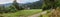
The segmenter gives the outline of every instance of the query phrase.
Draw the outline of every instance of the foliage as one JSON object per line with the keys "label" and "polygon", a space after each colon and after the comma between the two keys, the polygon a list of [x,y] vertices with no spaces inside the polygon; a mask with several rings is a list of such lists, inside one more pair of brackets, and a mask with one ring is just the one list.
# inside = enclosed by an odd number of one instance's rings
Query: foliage
{"label": "foliage", "polygon": [[10,6],[9,9],[10,12],[16,12],[17,10],[14,6]]}
{"label": "foliage", "polygon": [[57,5],[57,0],[44,0],[43,6],[44,5],[42,9],[45,10],[50,9],[53,8],[51,9],[56,9],[57,7],[56,3]]}
{"label": "foliage", "polygon": [[6,8],[5,11],[5,13],[11,12],[15,12],[17,10],[10,8]]}
{"label": "foliage", "polygon": [[16,12],[17,11],[14,6],[11,6],[3,9],[1,6],[0,11],[0,13],[5,13],[12,12]]}
{"label": "foliage", "polygon": [[17,0],[13,0],[15,1],[12,3],[12,5],[10,5],[10,6],[5,8],[4,6],[0,7],[0,11],[2,14],[2,12],[6,13],[11,12],[16,12],[18,10],[22,10],[23,8],[19,6],[19,5],[16,1]]}
{"label": "foliage", "polygon": [[58,1],[56,5],[58,7],[60,7],[60,0],[56,0]]}
{"label": "foliage", "polygon": [[16,1],[17,0],[14,0],[13,4],[12,2],[13,7],[14,5],[16,9],[19,10],[20,10],[19,5]]}

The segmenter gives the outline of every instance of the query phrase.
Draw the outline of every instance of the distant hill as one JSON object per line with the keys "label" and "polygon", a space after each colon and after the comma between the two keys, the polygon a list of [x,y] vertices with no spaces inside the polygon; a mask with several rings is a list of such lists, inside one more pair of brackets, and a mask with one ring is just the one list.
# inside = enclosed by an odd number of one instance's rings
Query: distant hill
{"label": "distant hill", "polygon": [[8,3],[6,4],[0,4],[0,6],[9,7],[11,4],[12,6],[12,3]]}
{"label": "distant hill", "polygon": [[[0,6],[8,7],[12,5],[12,3],[9,3],[5,4],[0,4]],[[19,3],[19,6],[21,6],[23,5]]]}
{"label": "distant hill", "polygon": [[23,6],[27,6],[31,8],[41,8],[43,3],[43,0],[41,0],[36,2],[30,3],[23,4]]}
{"label": "distant hill", "polygon": [[[43,0],[41,0],[36,2],[30,3],[25,3],[27,4],[19,3],[19,6],[26,6],[26,5],[30,7],[35,7],[33,6],[37,7],[41,7],[43,2]],[[0,4],[0,6],[3,6],[8,7],[12,5],[12,3],[8,3],[6,4]]]}

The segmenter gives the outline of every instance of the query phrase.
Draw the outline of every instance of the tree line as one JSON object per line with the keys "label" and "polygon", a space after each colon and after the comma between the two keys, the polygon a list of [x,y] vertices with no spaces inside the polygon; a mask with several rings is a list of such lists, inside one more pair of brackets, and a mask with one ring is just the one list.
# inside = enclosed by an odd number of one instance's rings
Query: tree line
{"label": "tree line", "polygon": [[59,1],[60,0],[44,0],[43,6],[42,7],[43,11],[46,10],[53,9],[57,9],[55,8],[60,7],[59,3],[58,5]]}
{"label": "tree line", "polygon": [[15,1],[17,0],[14,0],[12,4],[13,5],[8,6],[10,7],[5,8],[4,6],[0,7],[1,9],[0,8],[1,12],[0,10],[1,13],[5,12],[6,13],[11,12],[15,12],[19,10],[22,10],[26,8],[30,7],[30,9],[41,9],[42,5],[43,4],[39,2],[41,1],[34,2],[30,4],[28,3],[21,6],[19,6],[20,4]]}

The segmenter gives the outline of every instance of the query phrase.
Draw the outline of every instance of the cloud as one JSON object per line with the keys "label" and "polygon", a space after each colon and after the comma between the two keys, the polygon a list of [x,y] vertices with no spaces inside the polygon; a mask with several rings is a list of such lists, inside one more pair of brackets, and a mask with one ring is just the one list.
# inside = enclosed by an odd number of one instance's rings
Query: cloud
{"label": "cloud", "polygon": [[[40,1],[38,0],[17,0],[18,3],[24,3],[31,2]],[[0,0],[0,4],[11,3],[15,0]]]}
{"label": "cloud", "polygon": [[14,1],[12,0],[0,0],[0,4],[11,3]]}
{"label": "cloud", "polygon": [[18,3],[24,3],[31,2],[40,1],[38,0],[17,0]]}

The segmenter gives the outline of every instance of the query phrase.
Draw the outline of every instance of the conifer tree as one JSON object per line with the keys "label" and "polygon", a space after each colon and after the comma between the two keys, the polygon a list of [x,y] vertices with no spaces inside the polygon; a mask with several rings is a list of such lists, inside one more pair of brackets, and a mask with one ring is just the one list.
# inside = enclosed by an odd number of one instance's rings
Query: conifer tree
{"label": "conifer tree", "polygon": [[13,4],[13,7],[14,5],[16,9],[19,10],[19,5],[16,0],[14,0],[12,4]]}

